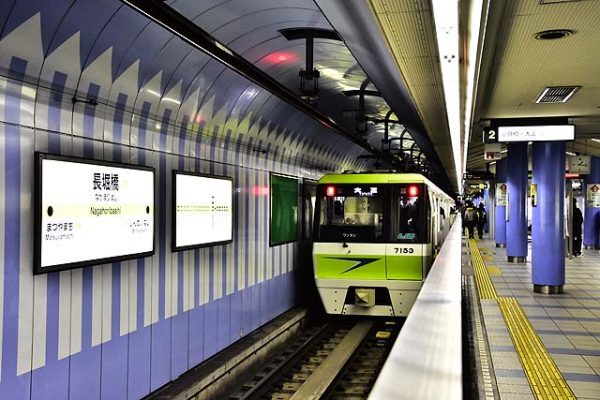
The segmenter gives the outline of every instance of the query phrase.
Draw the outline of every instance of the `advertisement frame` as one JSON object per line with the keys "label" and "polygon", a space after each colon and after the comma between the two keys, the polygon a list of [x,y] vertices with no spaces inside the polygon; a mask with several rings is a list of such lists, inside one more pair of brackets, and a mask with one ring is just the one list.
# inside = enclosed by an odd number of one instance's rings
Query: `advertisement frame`
{"label": "advertisement frame", "polygon": [[[172,170],[172,195],[171,218],[171,250],[173,253],[182,251],[228,244],[232,243],[236,229],[235,223],[236,223],[234,203],[235,205],[235,191],[233,177],[225,175],[219,175],[199,173],[181,170]],[[232,209],[231,216],[231,240],[211,242],[181,246],[176,246],[177,231],[176,226],[176,203],[177,197],[176,195],[177,185],[176,175],[186,175],[190,176],[224,180],[228,180],[232,182],[231,199],[231,205]]]}
{"label": "advertisement frame", "polygon": [[[270,172],[269,175],[269,227],[268,225],[269,233],[269,247],[275,247],[286,244],[298,242],[301,236],[300,227],[301,222],[298,214],[301,212],[300,209],[301,195],[302,195],[300,186],[302,177],[299,177],[280,173]],[[272,236],[272,220],[273,198],[272,177],[274,176],[279,176],[285,178],[292,179],[296,180],[297,186],[297,198],[296,203],[298,208],[297,213],[296,235],[296,239],[280,242],[274,242]]]}
{"label": "advertisement frame", "polygon": [[[83,267],[98,265],[152,256],[155,254],[156,246],[156,224],[157,220],[156,211],[157,198],[156,187],[156,171],[153,167],[101,160],[59,155],[41,152],[34,152],[34,178],[33,205],[34,209],[33,238],[34,253],[33,256],[33,271],[34,275],[38,275],[58,271],[75,269]],[[122,168],[127,169],[148,171],[152,173],[153,210],[152,215],[153,221],[152,244],[152,250],[146,252],[125,254],[125,255],[95,259],[55,265],[46,267],[41,267],[41,253],[42,237],[41,233],[43,184],[42,180],[42,168],[43,160],[53,160],[83,164]]]}

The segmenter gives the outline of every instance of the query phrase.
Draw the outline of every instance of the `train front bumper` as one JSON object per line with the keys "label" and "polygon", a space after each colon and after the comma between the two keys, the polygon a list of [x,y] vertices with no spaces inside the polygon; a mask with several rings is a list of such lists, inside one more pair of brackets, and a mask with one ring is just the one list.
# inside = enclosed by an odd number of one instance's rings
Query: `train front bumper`
{"label": "train front bumper", "polygon": [[378,316],[407,316],[415,301],[423,282],[419,281],[393,280],[362,280],[340,279],[316,279],[316,284],[325,309],[328,314]]}

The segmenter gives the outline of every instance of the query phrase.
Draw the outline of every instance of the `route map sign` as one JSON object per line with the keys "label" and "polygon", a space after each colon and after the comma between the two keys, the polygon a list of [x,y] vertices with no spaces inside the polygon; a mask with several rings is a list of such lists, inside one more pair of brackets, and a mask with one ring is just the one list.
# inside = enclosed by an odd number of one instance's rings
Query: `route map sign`
{"label": "route map sign", "polygon": [[154,251],[154,172],[153,168],[58,156],[37,153],[36,161],[34,273],[41,273],[152,255]]}
{"label": "route map sign", "polygon": [[224,176],[216,176],[191,173],[180,171],[174,171],[174,193],[173,238],[172,247],[174,251],[200,247],[210,245],[222,244],[231,242],[233,237],[233,209],[232,205],[233,193],[233,185],[232,178]]}

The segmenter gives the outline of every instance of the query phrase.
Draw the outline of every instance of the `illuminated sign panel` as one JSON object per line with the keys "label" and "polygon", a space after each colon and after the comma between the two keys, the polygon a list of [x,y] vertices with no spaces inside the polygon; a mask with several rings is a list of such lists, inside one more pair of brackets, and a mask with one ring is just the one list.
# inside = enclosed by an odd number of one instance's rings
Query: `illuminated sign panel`
{"label": "illuminated sign panel", "polygon": [[174,171],[174,191],[173,240],[172,247],[174,251],[215,244],[227,243],[232,241],[233,222],[232,200],[233,196],[233,183],[231,177],[223,177],[193,174],[180,171]]}
{"label": "illuminated sign panel", "polygon": [[544,126],[502,126],[498,127],[498,141],[503,142],[517,142],[540,141],[563,141],[574,140],[575,134],[575,125],[546,125]]}
{"label": "illuminated sign panel", "polygon": [[35,255],[34,273],[42,273],[151,255],[154,251],[154,170],[150,168],[88,160],[55,156],[39,153],[36,160]]}
{"label": "illuminated sign panel", "polygon": [[363,196],[370,197],[378,193],[378,188],[376,187],[363,188],[359,187],[355,187],[354,190],[354,194],[358,195],[359,196]]}

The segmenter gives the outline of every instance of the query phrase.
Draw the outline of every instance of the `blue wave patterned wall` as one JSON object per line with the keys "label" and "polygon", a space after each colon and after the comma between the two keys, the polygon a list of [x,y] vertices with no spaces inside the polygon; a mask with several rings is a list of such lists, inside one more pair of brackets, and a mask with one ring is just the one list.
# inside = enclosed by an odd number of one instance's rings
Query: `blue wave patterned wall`
{"label": "blue wave patterned wall", "polygon": [[[0,399],[136,399],[148,394],[294,305],[294,271],[297,266],[297,244],[268,247],[268,196],[253,195],[252,187],[269,185],[269,171],[316,179],[323,171],[362,167],[354,161],[361,150],[337,136],[152,24],[115,1],[35,1],[15,2],[0,10],[0,105]],[[32,204],[34,151],[39,151],[153,166],[157,172],[157,251],[153,257],[37,276],[32,276]],[[236,233],[233,244],[177,253],[170,252],[170,200],[172,168],[234,176]],[[71,101],[73,97],[98,100],[98,105]],[[125,30],[140,30],[138,37]],[[139,38],[126,44],[124,38]]]}

